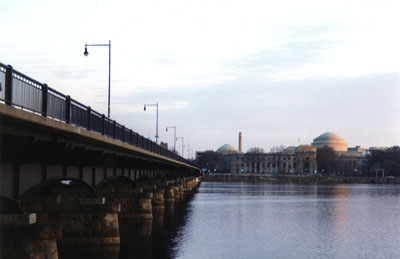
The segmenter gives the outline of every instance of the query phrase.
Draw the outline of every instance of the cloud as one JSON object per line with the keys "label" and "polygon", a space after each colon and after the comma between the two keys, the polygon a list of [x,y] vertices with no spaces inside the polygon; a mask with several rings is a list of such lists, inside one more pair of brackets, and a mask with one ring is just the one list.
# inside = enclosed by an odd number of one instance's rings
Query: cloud
{"label": "cloud", "polygon": [[58,66],[52,69],[54,76],[61,80],[81,80],[93,78],[92,74],[93,75],[97,73],[104,73],[104,71],[97,69],[76,70],[74,67],[70,66]]}
{"label": "cloud", "polygon": [[3,28],[4,39],[0,45],[1,62],[12,65],[17,70],[64,93],[102,113],[107,111],[108,53],[106,48],[91,48],[89,57],[83,57],[84,43],[102,43],[112,39],[111,102],[111,114],[115,118],[145,135],[153,135],[155,115],[143,112],[143,103],[160,103],[160,125],[176,125],[186,141],[199,149],[206,149],[226,143],[236,143],[238,130],[244,132],[248,147],[273,144],[295,144],[299,135],[304,142],[325,131],[334,131],[359,145],[384,145],[398,141],[394,132],[399,129],[398,114],[400,51],[400,36],[396,33],[399,22],[397,1],[324,1],[310,0],[302,1],[286,0],[272,3],[264,1],[160,1],[117,1],[112,3],[105,1],[67,1],[61,5],[52,1],[40,0],[35,2],[9,1],[0,11],[0,17],[4,24],[13,24]]}

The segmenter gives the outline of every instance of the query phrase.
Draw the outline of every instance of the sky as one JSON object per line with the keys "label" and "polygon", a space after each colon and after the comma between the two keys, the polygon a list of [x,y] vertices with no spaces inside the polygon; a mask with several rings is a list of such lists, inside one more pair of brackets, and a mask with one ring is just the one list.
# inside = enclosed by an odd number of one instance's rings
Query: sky
{"label": "sky", "polygon": [[[334,132],[344,138],[350,146],[358,145],[363,147],[400,145],[400,35],[398,31],[400,23],[400,1],[388,0],[283,0],[279,1],[257,0],[168,0],[127,1],[77,0],[62,1],[52,0],[0,0],[0,62],[11,65],[17,70],[91,107],[97,111],[107,115],[108,74],[108,47],[88,47],[89,55],[83,56],[85,44],[107,44],[111,39],[111,118],[145,136],[155,141],[156,113],[154,106],[143,111],[144,104],[159,103],[159,140],[173,146],[173,130],[165,131],[166,127],[176,126],[177,136],[184,136],[185,156],[196,151],[213,150],[224,144],[238,145],[238,132],[243,133],[243,150],[258,146],[266,151],[277,145],[294,146],[311,143],[313,139],[326,132]],[[181,138],[176,149],[181,152]]]}

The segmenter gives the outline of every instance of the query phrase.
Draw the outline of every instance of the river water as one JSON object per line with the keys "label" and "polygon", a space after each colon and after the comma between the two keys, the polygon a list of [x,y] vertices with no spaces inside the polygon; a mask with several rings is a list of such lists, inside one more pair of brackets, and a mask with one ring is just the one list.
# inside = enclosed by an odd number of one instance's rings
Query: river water
{"label": "river water", "polygon": [[335,185],[299,184],[277,184],[262,182],[203,182],[195,195],[186,197],[184,201],[168,203],[165,210],[154,212],[153,220],[120,221],[121,246],[59,247],[59,259],[170,259],[174,258],[181,259],[253,259],[280,258],[285,259],[308,258],[400,258],[400,185],[339,184]]}
{"label": "river water", "polygon": [[400,258],[400,185],[367,185],[361,184],[315,185],[256,183],[242,182],[203,182],[198,192],[187,205],[183,221],[172,238],[169,258],[241,258],[245,259],[260,258]]}

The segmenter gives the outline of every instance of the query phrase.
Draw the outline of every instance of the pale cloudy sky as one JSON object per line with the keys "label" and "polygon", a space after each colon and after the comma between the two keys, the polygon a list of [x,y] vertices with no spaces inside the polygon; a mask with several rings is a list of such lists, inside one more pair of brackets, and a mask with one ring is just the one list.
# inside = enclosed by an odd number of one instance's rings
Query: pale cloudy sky
{"label": "pale cloudy sky", "polygon": [[260,147],[266,150],[275,145],[311,144],[312,139],[325,132],[334,132],[346,139],[350,146],[359,145],[366,147],[400,145],[400,35],[398,31],[400,23],[400,2],[396,0],[338,0],[332,1],[310,0],[299,1],[295,0],[265,1],[251,0],[184,0],[112,1],[0,0],[0,61],[62,92],[102,113],[107,113],[108,52],[106,47],[89,47],[89,57],[83,55],[84,43],[106,43],[111,40],[112,49],[111,117],[145,136],[155,139],[155,109],[143,110],[143,103],[160,103],[159,124],[160,140],[173,145],[173,133],[164,131],[166,126],[177,126],[177,136],[184,136],[185,142],[194,150],[215,149],[226,143],[237,146],[238,132],[243,132],[244,149]]}

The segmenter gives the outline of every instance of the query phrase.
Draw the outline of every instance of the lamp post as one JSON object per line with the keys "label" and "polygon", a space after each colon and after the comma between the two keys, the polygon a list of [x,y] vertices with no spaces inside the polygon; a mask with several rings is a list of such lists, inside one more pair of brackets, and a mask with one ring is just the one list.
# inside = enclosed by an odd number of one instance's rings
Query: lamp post
{"label": "lamp post", "polygon": [[194,155],[193,150],[193,149],[192,147],[191,149],[189,144],[188,153],[188,159],[193,159],[193,153]]}
{"label": "lamp post", "polygon": [[176,137],[176,140],[181,139],[182,139],[182,154],[181,152],[183,158],[184,156],[184,146],[185,148],[184,143],[184,137]]}
{"label": "lamp post", "polygon": [[109,69],[108,86],[108,117],[110,117],[110,85],[111,79],[110,81],[111,75],[111,42],[110,39],[108,44],[85,44],[85,48],[84,55],[87,56],[89,55],[89,53],[87,49],[88,46],[105,46],[109,48]]}
{"label": "lamp post", "polygon": [[156,134],[155,139],[156,137],[156,142],[158,145],[158,137],[159,139],[158,132],[158,102],[155,104],[144,104],[144,111],[146,111],[146,106],[155,106],[156,108]]}
{"label": "lamp post", "polygon": [[166,131],[169,131],[167,130],[173,128],[174,130],[174,151],[176,151],[176,126],[171,126],[173,127],[166,127]]}
{"label": "lamp post", "polygon": [[191,148],[190,150],[190,145],[188,145],[187,154],[188,152],[188,159],[190,159],[190,154]]}

